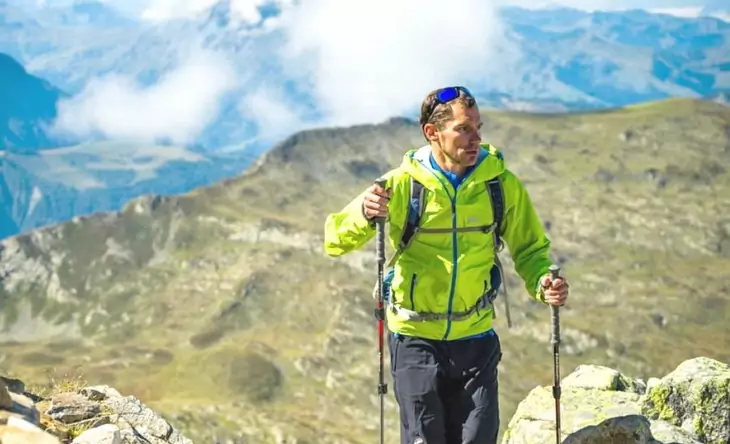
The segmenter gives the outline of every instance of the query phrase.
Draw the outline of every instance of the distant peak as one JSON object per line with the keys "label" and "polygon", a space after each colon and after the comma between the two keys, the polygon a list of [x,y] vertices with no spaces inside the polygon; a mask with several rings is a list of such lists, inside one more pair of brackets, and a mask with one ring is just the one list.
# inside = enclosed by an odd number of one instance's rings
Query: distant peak
{"label": "distant peak", "polygon": [[17,74],[26,74],[26,71],[23,65],[17,60],[11,56],[5,53],[0,52],[0,72],[10,73]]}

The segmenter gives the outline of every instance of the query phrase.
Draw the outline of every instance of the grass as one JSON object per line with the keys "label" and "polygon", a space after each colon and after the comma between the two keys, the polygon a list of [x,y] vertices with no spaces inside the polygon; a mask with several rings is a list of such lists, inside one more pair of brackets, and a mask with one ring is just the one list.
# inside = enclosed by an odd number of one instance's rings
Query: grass
{"label": "grass", "polygon": [[[41,380],[50,365],[70,374],[80,371],[95,384],[107,384],[139,398],[168,417],[197,443],[245,435],[274,441],[277,433],[305,442],[373,442],[378,425],[376,336],[370,295],[375,274],[373,244],[360,252],[334,261],[321,253],[322,223],[326,213],[337,210],[374,179],[374,173],[398,164],[404,151],[423,142],[414,125],[398,124],[306,132],[282,143],[244,175],[149,205],[130,205],[118,215],[85,219],[70,227],[50,228],[11,242],[25,241],[23,260],[5,256],[6,261],[20,264],[0,289],[5,313],[12,312],[15,300],[30,291],[43,316],[72,310],[80,314],[86,336],[66,343],[40,341],[2,347],[6,363],[26,381]],[[542,218],[549,223],[556,254],[572,283],[572,297],[561,317],[566,345],[560,358],[564,376],[581,363],[608,365],[634,377],[661,376],[688,358],[703,354],[728,362],[728,271],[730,267],[730,176],[726,170],[730,160],[730,110],[717,104],[683,100],[671,100],[606,112],[554,116],[484,111],[484,138],[504,150],[508,166],[523,179]],[[503,254],[515,328],[508,330],[503,316],[496,322],[505,353],[501,372],[501,419],[505,427],[520,400],[535,386],[552,384],[552,358],[549,343],[549,312],[527,298],[507,253]],[[391,391],[387,406],[387,442],[397,442],[397,414]],[[44,267],[30,267],[35,259]]]}

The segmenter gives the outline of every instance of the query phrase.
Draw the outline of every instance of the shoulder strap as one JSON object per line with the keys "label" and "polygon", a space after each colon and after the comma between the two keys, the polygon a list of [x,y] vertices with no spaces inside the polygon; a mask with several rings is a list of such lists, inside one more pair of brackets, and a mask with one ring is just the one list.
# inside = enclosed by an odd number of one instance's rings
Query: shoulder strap
{"label": "shoulder strap", "polygon": [[501,238],[502,227],[502,223],[504,215],[504,196],[502,187],[498,177],[495,177],[487,182],[486,185],[490,198],[495,222],[498,227],[494,230],[495,242],[495,248],[498,252],[502,250],[504,245]]}
{"label": "shoulder strap", "polygon": [[402,251],[406,249],[416,232],[417,232],[424,209],[423,202],[424,201],[425,189],[423,185],[412,177],[410,177],[410,184],[409,205],[405,225],[399,246],[399,250]]}

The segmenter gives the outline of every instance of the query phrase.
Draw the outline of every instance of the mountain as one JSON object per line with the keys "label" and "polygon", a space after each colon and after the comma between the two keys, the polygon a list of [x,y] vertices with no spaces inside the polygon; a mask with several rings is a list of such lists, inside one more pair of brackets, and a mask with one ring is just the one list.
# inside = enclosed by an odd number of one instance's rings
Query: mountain
{"label": "mountain", "polygon": [[27,73],[23,66],[14,59],[6,54],[0,53],[0,110],[0,150],[8,150],[15,153],[25,153],[32,152],[38,147],[50,147],[57,143],[48,133],[48,128],[53,122],[57,116],[57,105],[58,101],[69,96],[45,80]]}
{"label": "mountain", "polygon": [[0,194],[2,198],[0,208],[0,238],[30,231],[37,228],[95,213],[120,209],[131,199],[148,194],[165,195],[182,193],[237,174],[247,168],[254,159],[244,152],[226,153],[212,153],[193,148],[178,146],[142,143],[134,141],[88,143],[25,154],[6,151],[0,158]]}
{"label": "mountain", "polygon": [[[310,68],[280,52],[287,46],[287,17],[295,10],[284,8],[277,2],[262,2],[259,21],[251,23],[235,21],[230,1],[219,1],[193,19],[162,22],[110,22],[103,27],[71,23],[40,22],[33,15],[22,16],[20,3],[10,3],[16,18],[0,39],[0,49],[18,58],[31,72],[46,79],[71,94],[80,94],[93,80],[114,75],[131,79],[140,88],[153,86],[184,65],[195,47],[220,53],[236,74],[236,83],[225,89],[218,103],[218,114],[196,138],[196,143],[211,149],[264,137],[268,141],[288,134],[269,134],[273,131],[294,131],[345,119],[342,113],[329,112],[316,90],[317,72],[301,72]],[[679,17],[640,10],[587,12],[564,8],[530,10],[509,6],[498,11],[499,25],[504,31],[487,45],[494,55],[477,76],[468,77],[468,83],[487,107],[549,111],[601,109],[672,97],[707,97],[730,91],[730,23],[711,17]],[[253,107],[264,94],[280,105],[270,113],[291,112],[271,127],[263,126]],[[418,105],[415,95],[411,106],[386,108],[373,119],[381,121],[398,114],[413,117]],[[332,82],[350,83],[357,77],[345,70]],[[318,49],[313,47],[309,61],[317,64]],[[354,116],[343,124],[365,123]],[[337,70],[323,71],[322,75],[339,75]],[[92,7],[85,14],[95,17]],[[100,19],[109,12],[98,12]]]}
{"label": "mountain", "polygon": [[[322,252],[323,221],[387,169],[398,164],[405,150],[423,144],[417,125],[408,119],[393,119],[383,123],[301,131],[282,141],[240,175],[175,196],[148,196],[130,201],[121,211],[96,214],[5,239],[0,244],[1,366],[34,381],[52,367],[59,374],[83,373],[84,377],[132,395],[170,419],[171,424],[195,442],[228,442],[368,443],[376,439],[378,424],[376,332],[372,315],[372,287],[376,272],[374,246],[336,260]],[[555,257],[571,281],[571,300],[561,312],[561,364],[565,374],[582,363],[605,364],[637,379],[667,373],[685,360],[699,355],[729,362],[727,317],[730,300],[726,271],[730,268],[730,173],[730,109],[712,101],[674,99],[618,109],[556,115],[483,110],[484,138],[503,150],[507,165],[524,181],[553,241]],[[500,383],[502,424],[506,427],[518,404],[535,386],[552,384],[549,311],[527,297],[505,250],[503,255],[514,327],[508,329],[503,315],[495,321],[505,350]],[[391,389],[386,402],[387,442],[397,442],[397,415]]]}
{"label": "mountain", "polygon": [[240,151],[224,152],[210,152],[199,147],[128,140],[88,142],[73,144],[53,131],[52,126],[57,113],[58,102],[68,96],[42,79],[29,74],[14,59],[0,53],[0,174],[0,238],[100,211],[116,211],[130,199],[146,194],[157,194],[161,195],[182,193],[238,173],[251,163],[255,155]]}

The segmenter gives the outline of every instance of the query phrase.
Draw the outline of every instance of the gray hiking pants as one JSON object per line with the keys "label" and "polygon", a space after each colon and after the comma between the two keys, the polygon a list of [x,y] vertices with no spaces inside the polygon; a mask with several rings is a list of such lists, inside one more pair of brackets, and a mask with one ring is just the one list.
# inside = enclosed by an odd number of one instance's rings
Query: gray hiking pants
{"label": "gray hiking pants", "polygon": [[499,429],[498,382],[497,368],[502,356],[500,340],[493,330],[487,336],[453,341],[441,341],[389,334],[388,346],[390,351],[391,369],[394,381],[394,393],[400,409],[401,444],[496,444]]}

